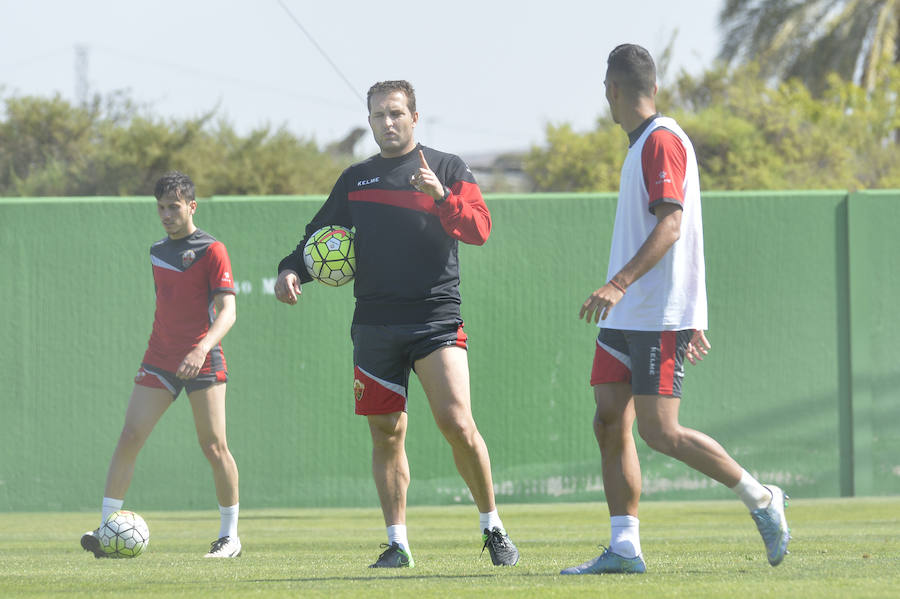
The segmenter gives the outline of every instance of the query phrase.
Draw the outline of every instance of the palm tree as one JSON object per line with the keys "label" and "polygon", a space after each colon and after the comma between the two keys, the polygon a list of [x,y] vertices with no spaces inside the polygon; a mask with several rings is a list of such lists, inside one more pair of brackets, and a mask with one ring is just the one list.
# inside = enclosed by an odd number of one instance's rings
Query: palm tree
{"label": "palm tree", "polygon": [[719,57],[728,63],[758,61],[765,76],[783,80],[797,76],[815,93],[824,89],[827,74],[833,72],[870,90],[900,58],[900,0],[727,0],[718,20],[726,33]]}

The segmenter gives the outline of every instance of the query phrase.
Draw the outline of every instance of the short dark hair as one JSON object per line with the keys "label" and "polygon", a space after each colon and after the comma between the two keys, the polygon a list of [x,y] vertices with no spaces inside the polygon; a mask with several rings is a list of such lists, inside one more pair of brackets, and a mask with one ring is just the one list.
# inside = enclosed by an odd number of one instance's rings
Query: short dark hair
{"label": "short dark hair", "polygon": [[652,57],[646,49],[638,45],[632,44],[622,44],[612,50],[607,60],[608,74],[613,74],[621,84],[634,93],[647,96],[652,96],[656,81],[656,67]]}
{"label": "short dark hair", "polygon": [[410,113],[416,113],[416,103],[415,92],[412,84],[405,80],[390,80],[378,82],[371,86],[367,94],[367,107],[371,113],[371,98],[374,94],[381,93],[390,93],[399,91],[405,94],[407,98],[407,103]]}
{"label": "short dark hair", "polygon": [[157,180],[155,185],[154,194],[157,200],[167,196],[171,195],[187,203],[195,200],[195,186],[192,180],[185,174],[178,171],[170,171]]}

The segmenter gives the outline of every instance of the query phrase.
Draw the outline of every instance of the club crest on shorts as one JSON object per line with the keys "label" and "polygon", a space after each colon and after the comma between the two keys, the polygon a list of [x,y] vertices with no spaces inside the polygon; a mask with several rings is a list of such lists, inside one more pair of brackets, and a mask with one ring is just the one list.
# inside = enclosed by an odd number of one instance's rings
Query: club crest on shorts
{"label": "club crest on shorts", "polygon": [[363,394],[365,390],[365,386],[359,379],[355,379],[354,382],[353,387],[355,399],[357,402],[361,401]]}
{"label": "club crest on shorts", "polygon": [[196,259],[196,255],[194,250],[189,249],[182,253],[181,258],[182,256],[182,265],[185,269],[191,266]]}

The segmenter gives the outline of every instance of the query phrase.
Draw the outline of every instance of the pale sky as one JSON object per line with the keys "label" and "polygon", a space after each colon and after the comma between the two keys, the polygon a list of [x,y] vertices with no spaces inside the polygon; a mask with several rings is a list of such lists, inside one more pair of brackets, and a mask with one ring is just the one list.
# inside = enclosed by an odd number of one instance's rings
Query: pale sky
{"label": "pale sky", "polygon": [[[696,74],[712,65],[721,41],[716,19],[725,0],[541,0],[447,0],[443,2],[400,0],[377,2],[327,0],[0,0],[0,95],[59,95],[74,102],[77,98],[76,47],[84,47],[87,81],[91,94],[124,90],[151,114],[164,118],[187,118],[214,108],[243,134],[268,123],[324,145],[341,138],[354,127],[366,127],[365,92],[374,81],[408,78],[416,88],[420,120],[416,138],[424,144],[464,156],[523,149],[544,142],[546,123],[569,123],[578,131],[590,130],[598,117],[607,114],[602,84],[608,52],[621,42],[639,43],[658,57],[677,30],[669,79],[680,69]],[[359,155],[373,154],[377,149],[368,133],[356,148]]]}

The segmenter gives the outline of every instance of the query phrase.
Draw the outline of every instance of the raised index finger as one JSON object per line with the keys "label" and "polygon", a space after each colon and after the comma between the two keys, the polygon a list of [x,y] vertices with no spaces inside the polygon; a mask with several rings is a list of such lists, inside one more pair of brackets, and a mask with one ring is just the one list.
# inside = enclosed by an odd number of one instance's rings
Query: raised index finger
{"label": "raised index finger", "polygon": [[431,170],[430,169],[424,156],[424,154],[422,150],[420,148],[419,153],[420,163],[421,167],[427,169]]}

